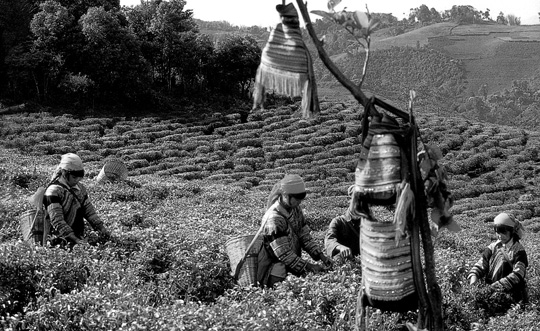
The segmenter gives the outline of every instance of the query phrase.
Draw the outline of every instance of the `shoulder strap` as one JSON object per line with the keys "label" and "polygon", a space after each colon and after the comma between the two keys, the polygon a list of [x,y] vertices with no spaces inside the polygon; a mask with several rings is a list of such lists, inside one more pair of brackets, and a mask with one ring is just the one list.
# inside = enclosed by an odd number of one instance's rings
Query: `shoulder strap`
{"label": "shoulder strap", "polygon": [[85,205],[83,204],[86,198],[84,196],[82,202],[73,191],[72,189],[65,185],[57,181],[53,183],[50,184],[55,184],[60,186],[64,188],[70,192],[79,203],[81,206],[82,207]]}

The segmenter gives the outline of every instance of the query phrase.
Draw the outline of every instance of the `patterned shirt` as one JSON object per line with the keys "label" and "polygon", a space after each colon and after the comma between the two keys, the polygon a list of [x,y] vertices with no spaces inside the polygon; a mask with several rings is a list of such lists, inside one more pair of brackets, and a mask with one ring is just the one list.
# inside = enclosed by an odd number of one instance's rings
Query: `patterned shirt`
{"label": "patterned shirt", "polygon": [[300,207],[295,207],[288,211],[278,200],[268,209],[264,216],[262,221],[266,223],[263,232],[264,243],[266,248],[273,257],[283,263],[294,273],[301,274],[304,270],[308,262],[301,258],[301,252],[303,248],[315,261],[320,260],[321,250],[311,235],[311,231],[305,220],[303,213]]}
{"label": "patterned shirt", "polygon": [[490,284],[494,283],[498,283],[506,290],[511,290],[516,288],[524,283],[526,274],[526,269],[528,266],[528,261],[526,251],[519,241],[515,242],[512,240],[505,245],[501,241],[497,241],[489,245],[484,251],[481,257],[471,270],[469,274],[469,279],[473,274],[479,278],[486,277],[486,282]]}
{"label": "patterned shirt", "polygon": [[[84,231],[77,233],[74,232],[75,223],[84,221],[78,218],[83,217],[89,222],[94,229],[99,229],[103,224],[88,196],[86,188],[80,183],[71,188],[71,193],[67,188],[67,183],[60,178],[58,182],[51,185],[47,188],[44,198],[44,204],[51,222],[52,227],[63,239],[73,233],[78,236],[82,236]],[[73,192],[78,197],[74,198]]]}

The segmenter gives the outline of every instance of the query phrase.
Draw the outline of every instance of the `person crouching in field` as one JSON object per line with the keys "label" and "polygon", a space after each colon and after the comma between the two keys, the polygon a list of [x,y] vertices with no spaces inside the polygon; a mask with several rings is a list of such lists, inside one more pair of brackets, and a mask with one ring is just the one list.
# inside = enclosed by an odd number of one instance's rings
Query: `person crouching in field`
{"label": "person crouching in field", "polygon": [[[262,220],[264,224],[263,233],[263,247],[259,256],[258,273],[257,278],[260,285],[271,287],[275,284],[284,280],[289,272],[299,277],[307,272],[321,272],[331,265],[331,260],[324,255],[319,246],[312,237],[310,229],[305,220],[300,204],[306,196],[306,191],[304,182],[300,176],[292,174],[288,174],[279,182],[275,184],[269,196],[266,212]],[[325,265],[310,263],[301,257],[302,248],[316,261],[322,260]]]}
{"label": "person crouching in field", "polygon": [[351,213],[351,207],[349,207],[344,215],[336,216],[331,222],[327,230],[325,237],[325,250],[327,255],[333,258],[351,258],[360,255],[360,251],[359,236],[361,215],[353,211]]}
{"label": "person crouching in field", "polygon": [[516,302],[527,301],[527,296],[525,276],[528,265],[527,253],[519,240],[523,237],[524,229],[520,222],[512,215],[508,213],[502,213],[494,218],[494,227],[498,240],[487,247],[478,261],[473,267],[468,275],[469,283],[474,285],[481,278],[485,277],[485,282],[495,289],[510,293]]}
{"label": "person crouching in field", "polygon": [[62,155],[60,163],[54,173],[51,183],[46,189],[44,197],[44,204],[53,229],[52,235],[57,237],[51,241],[52,245],[68,246],[72,246],[76,244],[86,243],[84,233],[85,226],[84,219],[88,221],[95,231],[99,231],[104,237],[109,237],[110,234],[97,214],[95,209],[88,196],[87,190],[80,182],[84,175],[83,163],[79,156],[69,152],[68,154]]}

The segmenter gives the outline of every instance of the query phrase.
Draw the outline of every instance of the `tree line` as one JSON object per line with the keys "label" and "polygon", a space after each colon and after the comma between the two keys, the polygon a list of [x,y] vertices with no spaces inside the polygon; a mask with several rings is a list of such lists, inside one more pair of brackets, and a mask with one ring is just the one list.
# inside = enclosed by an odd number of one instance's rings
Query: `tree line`
{"label": "tree line", "polygon": [[261,49],[253,37],[236,33],[227,34],[217,40],[208,35],[201,33],[191,10],[185,10],[186,0],[149,0],[132,7],[120,7],[120,0],[3,0],[0,4],[0,99],[7,103],[15,103],[31,100],[43,104],[65,104],[95,107],[100,105],[130,107],[170,105],[172,100],[190,99],[222,95],[238,98],[247,98],[250,85],[260,60]]}
{"label": "tree line", "polygon": [[416,8],[411,8],[409,15],[408,21],[411,22],[417,21],[421,23],[436,23],[444,21],[450,21],[458,23],[467,23],[471,24],[483,22],[492,22],[507,25],[521,25],[521,19],[512,14],[505,15],[501,10],[496,18],[492,18],[489,7],[484,10],[478,10],[472,6],[468,5],[453,5],[451,9],[445,10],[439,12],[434,8],[428,8],[424,3],[422,5]]}
{"label": "tree line", "polygon": [[[135,107],[166,106],[188,100],[222,100],[248,99],[257,67],[260,61],[261,49],[267,40],[271,27],[238,27],[226,22],[205,22],[193,18],[193,11],[185,9],[186,0],[149,0],[132,7],[120,7],[120,0],[2,0],[0,4],[0,104],[15,104],[31,100],[43,104],[62,104],[86,107],[106,106]],[[454,6],[449,10],[441,11],[423,5],[412,9],[408,19],[399,20],[391,14],[371,13],[381,21],[379,28],[392,35],[398,35],[427,24],[448,20],[460,23],[472,23],[491,20],[488,9],[480,12],[471,6]],[[316,34],[326,36],[325,45],[329,54],[354,53],[350,36],[328,21],[316,18],[314,24]],[[519,18],[501,13],[495,21],[502,24],[519,24]],[[308,46],[312,46],[305,32]]]}

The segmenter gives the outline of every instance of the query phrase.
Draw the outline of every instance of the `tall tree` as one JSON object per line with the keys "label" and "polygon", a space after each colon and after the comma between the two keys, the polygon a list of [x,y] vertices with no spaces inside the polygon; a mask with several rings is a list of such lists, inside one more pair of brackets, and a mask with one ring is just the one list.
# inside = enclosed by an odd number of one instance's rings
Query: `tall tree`
{"label": "tall tree", "polygon": [[68,9],[71,14],[78,20],[82,15],[86,14],[89,8],[94,7],[103,7],[106,11],[117,10],[120,8],[120,0],[58,0],[59,3]]}
{"label": "tall tree", "polygon": [[246,97],[255,76],[257,68],[260,62],[260,58],[261,50],[256,41],[251,36],[245,36],[231,35],[225,39],[216,47],[215,64],[215,81],[223,92],[227,92]]}
{"label": "tall tree", "polygon": [[512,14],[508,14],[506,17],[506,22],[507,20],[508,25],[514,26],[518,26],[521,25],[521,21],[520,17],[516,17],[516,16]]}
{"label": "tall tree", "polygon": [[424,4],[423,4],[418,8],[417,12],[416,17],[420,23],[427,23],[431,22],[432,18],[431,17],[431,12],[428,7]]}
{"label": "tall tree", "polygon": [[193,14],[192,10],[183,10],[187,2],[183,0],[173,0],[166,2],[159,2],[156,11],[151,20],[148,31],[153,34],[153,40],[156,44],[160,52],[157,56],[156,65],[158,73],[158,77],[165,85],[170,93],[174,84],[175,73],[174,66],[183,47],[183,33],[190,31],[198,32],[198,28],[192,18]]}
{"label": "tall tree", "polygon": [[177,79],[176,84],[179,88],[180,95],[189,92],[200,92],[207,87],[208,81],[212,75],[210,68],[213,61],[214,49],[212,42],[208,36],[204,34],[199,34],[192,31],[181,33],[180,38],[179,51],[175,59],[174,66]]}
{"label": "tall tree", "polygon": [[6,64],[6,58],[13,48],[27,41],[30,35],[30,28],[29,24],[33,16],[39,9],[39,0],[2,0],[0,3],[0,97],[3,91],[7,91],[8,73],[8,68]]}
{"label": "tall tree", "polygon": [[496,22],[500,24],[504,24],[504,25],[508,24],[508,22],[503,12],[501,11],[497,17]]}
{"label": "tall tree", "polygon": [[139,41],[125,27],[120,24],[120,20],[116,11],[108,11],[101,7],[92,7],[80,18],[79,23],[86,42],[84,54],[87,65],[85,72],[95,82],[100,93],[104,96],[104,100],[114,102],[135,101],[138,95],[147,88],[149,68],[141,53]]}

